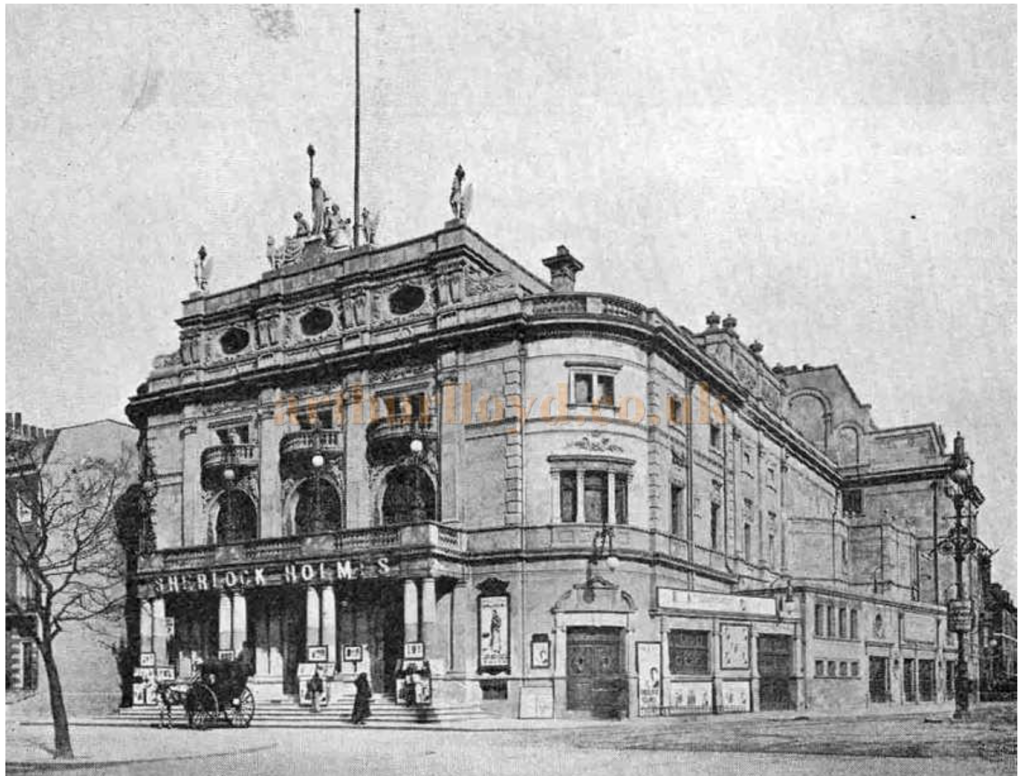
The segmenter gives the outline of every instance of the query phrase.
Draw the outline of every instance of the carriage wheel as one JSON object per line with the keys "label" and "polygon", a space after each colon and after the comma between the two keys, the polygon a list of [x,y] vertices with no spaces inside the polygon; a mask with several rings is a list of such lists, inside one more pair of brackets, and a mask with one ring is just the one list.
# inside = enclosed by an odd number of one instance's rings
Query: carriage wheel
{"label": "carriage wheel", "polygon": [[218,704],[216,696],[211,688],[197,683],[190,688],[185,703],[189,726],[195,729],[203,730],[214,724],[218,714]]}
{"label": "carriage wheel", "polygon": [[241,695],[233,701],[231,707],[228,711],[228,721],[234,727],[249,727],[252,721],[255,711],[256,705],[254,697],[250,689],[246,687],[242,691]]}

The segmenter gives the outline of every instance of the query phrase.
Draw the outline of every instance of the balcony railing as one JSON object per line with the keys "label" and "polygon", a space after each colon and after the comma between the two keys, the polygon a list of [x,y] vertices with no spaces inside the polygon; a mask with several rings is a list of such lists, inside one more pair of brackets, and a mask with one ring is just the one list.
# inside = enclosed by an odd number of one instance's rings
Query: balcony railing
{"label": "balcony railing", "polygon": [[167,549],[140,560],[140,572],[162,571],[166,573],[208,569],[224,565],[248,563],[275,563],[349,556],[357,553],[436,549],[446,552],[458,552],[464,549],[463,533],[459,530],[432,522],[354,529],[331,533],[278,537],[238,543]]}
{"label": "balcony railing", "polygon": [[410,414],[404,414],[379,419],[370,423],[366,430],[368,451],[371,460],[380,461],[390,458],[400,457],[410,452],[413,440],[418,440],[423,445],[436,441],[438,434],[436,416],[431,415],[426,417]]}
{"label": "balcony railing", "polygon": [[339,456],[343,453],[343,443],[342,432],[337,429],[313,429],[293,432],[283,435],[280,446],[280,453],[282,457],[306,457],[311,456],[318,451],[327,458]]}
{"label": "balcony railing", "polygon": [[211,447],[204,450],[201,455],[201,465],[204,472],[220,472],[229,467],[242,468],[256,468],[258,464],[258,450],[255,444],[231,444]]}

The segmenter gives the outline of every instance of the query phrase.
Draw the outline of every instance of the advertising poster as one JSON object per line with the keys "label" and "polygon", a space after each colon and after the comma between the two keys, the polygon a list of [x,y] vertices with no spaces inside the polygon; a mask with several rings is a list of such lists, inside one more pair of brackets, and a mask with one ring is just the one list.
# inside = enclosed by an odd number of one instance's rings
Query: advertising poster
{"label": "advertising poster", "polygon": [[638,642],[636,646],[639,695],[639,716],[659,715],[661,705],[661,642]]}
{"label": "advertising poster", "polygon": [[507,669],[510,664],[510,643],[508,621],[508,595],[479,596],[479,656],[480,667],[486,669]]}

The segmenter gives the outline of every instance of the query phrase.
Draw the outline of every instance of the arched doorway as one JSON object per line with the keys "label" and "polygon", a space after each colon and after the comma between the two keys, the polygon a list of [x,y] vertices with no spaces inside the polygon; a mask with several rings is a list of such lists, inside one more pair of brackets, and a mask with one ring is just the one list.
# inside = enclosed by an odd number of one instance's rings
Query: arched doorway
{"label": "arched doorway", "polygon": [[338,491],[332,482],[323,477],[313,477],[302,482],[298,489],[294,520],[296,534],[303,535],[323,533],[341,530],[343,525],[341,500]]}
{"label": "arched doorway", "polygon": [[257,539],[257,517],[255,505],[248,495],[238,490],[229,490],[222,494],[218,500],[218,511],[216,525],[217,542],[222,543],[231,543]]}
{"label": "arched doorway", "polygon": [[435,490],[432,480],[423,469],[417,466],[400,466],[391,471],[387,476],[381,511],[384,525],[389,525],[414,522],[431,521],[435,519]]}

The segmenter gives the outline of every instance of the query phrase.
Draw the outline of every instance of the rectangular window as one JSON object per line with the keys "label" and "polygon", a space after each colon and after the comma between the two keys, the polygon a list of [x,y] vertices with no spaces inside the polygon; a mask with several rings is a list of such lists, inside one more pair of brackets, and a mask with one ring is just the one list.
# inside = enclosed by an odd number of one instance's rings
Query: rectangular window
{"label": "rectangular window", "polygon": [[857,609],[851,609],[849,613],[850,621],[849,625],[850,627],[850,638],[855,640],[859,638],[859,614]]}
{"label": "rectangular window", "polygon": [[845,677],[849,675],[848,672],[848,663],[842,660],[839,664],[839,674],[841,677]]}
{"label": "rectangular window", "polygon": [[711,449],[720,450],[722,445],[722,436],[721,427],[715,423],[711,423],[709,426],[709,445]]}
{"label": "rectangular window", "polygon": [[577,475],[575,471],[562,471],[560,474],[560,516],[562,522],[571,523],[576,521],[577,509]]}
{"label": "rectangular window", "polygon": [[669,418],[670,424],[677,425],[685,424],[686,420],[685,415],[685,408],[684,401],[674,394],[669,396]]}
{"label": "rectangular window", "polygon": [[592,375],[585,373],[575,373],[573,377],[573,404],[591,404],[594,398],[593,389],[593,380]]}
{"label": "rectangular window", "polygon": [[684,518],[684,491],[683,487],[676,485],[671,485],[671,533],[677,536],[682,536],[684,532],[685,521]]}
{"label": "rectangular window", "polygon": [[775,566],[775,537],[773,534],[769,534],[768,541],[768,558],[769,566]]}
{"label": "rectangular window", "polygon": [[825,607],[821,604],[815,604],[815,636],[821,637],[825,635],[826,631],[825,626]]}
{"label": "rectangular window", "polygon": [[840,638],[847,638],[847,610],[844,608],[840,608],[838,612],[838,629]]}
{"label": "rectangular window", "polygon": [[825,660],[815,660],[815,676],[819,677],[823,677],[825,674]]}
{"label": "rectangular window", "polygon": [[841,540],[841,560],[844,567],[848,564],[848,551],[847,542],[845,538]]}
{"label": "rectangular window", "polygon": [[835,637],[835,610],[833,606],[827,606],[827,618],[826,622],[827,626],[827,636],[831,638]]}
{"label": "rectangular window", "polygon": [[711,548],[717,550],[718,548],[718,530],[720,507],[718,503],[712,502],[710,509],[710,540]]}
{"label": "rectangular window", "polygon": [[620,525],[624,525],[628,523],[628,476],[623,473],[617,473],[614,475],[615,495],[615,515],[616,523]]}
{"label": "rectangular window", "polygon": [[614,381],[614,377],[610,375],[597,375],[597,400],[599,405],[606,406],[615,406]]}
{"label": "rectangular window", "polygon": [[844,512],[858,514],[862,513],[862,490],[849,490],[842,493],[842,503]]}
{"label": "rectangular window", "polygon": [[828,677],[835,677],[837,674],[837,665],[835,661],[828,661]]}
{"label": "rectangular window", "polygon": [[859,668],[859,661],[852,661],[850,664],[850,675],[853,677],[859,677],[860,673]]}
{"label": "rectangular window", "polygon": [[744,558],[750,562],[752,550],[751,525],[745,524],[743,530],[744,554]]}
{"label": "rectangular window", "polygon": [[608,472],[584,472],[584,517],[586,523],[605,523],[608,519]]}
{"label": "rectangular window", "polygon": [[249,427],[245,424],[241,425],[217,429],[216,432],[221,445],[229,445],[248,444],[249,440]]}
{"label": "rectangular window", "polygon": [[709,644],[709,635],[708,631],[670,630],[669,635],[669,670],[671,674],[686,675],[710,675]]}

